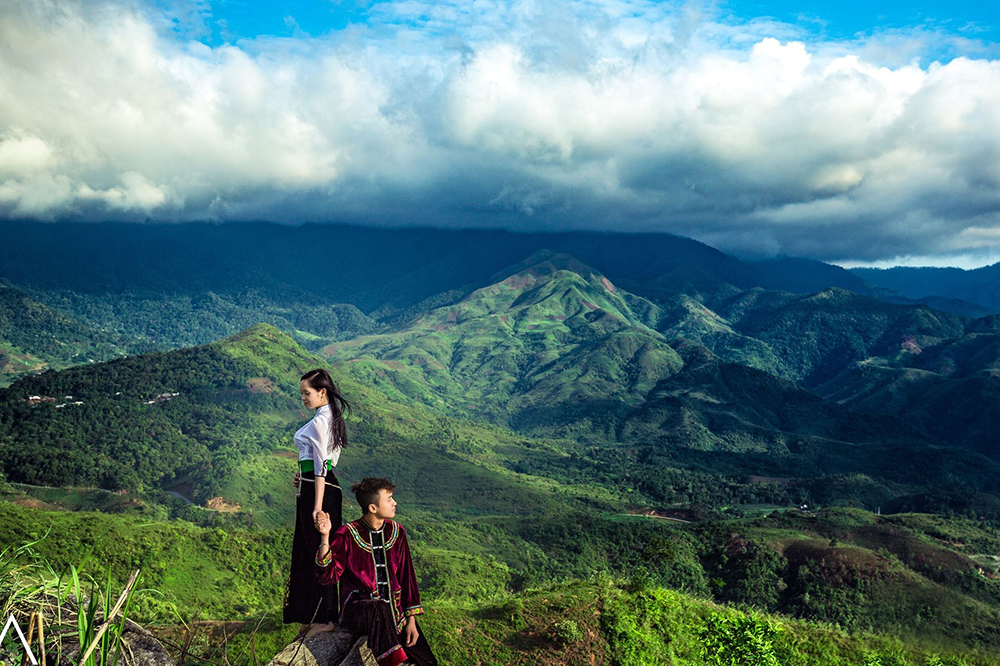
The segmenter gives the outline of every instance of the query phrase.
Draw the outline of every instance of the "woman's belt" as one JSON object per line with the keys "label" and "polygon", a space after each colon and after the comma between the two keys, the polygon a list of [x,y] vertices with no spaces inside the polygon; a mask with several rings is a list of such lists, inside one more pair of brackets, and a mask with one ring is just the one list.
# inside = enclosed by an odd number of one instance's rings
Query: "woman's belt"
{"label": "woman's belt", "polygon": [[[299,464],[301,468],[303,463],[308,463],[309,471],[300,472],[299,477],[299,483],[296,487],[296,497],[300,497],[303,485],[303,482],[315,483],[315,476],[313,473],[313,464],[311,460],[300,460]],[[328,487],[336,487],[339,491],[340,487],[335,475],[329,470],[327,477],[320,477],[325,479],[325,485]],[[332,465],[327,468],[332,470]],[[331,460],[326,462],[330,464]]]}
{"label": "woman's belt", "polygon": [[[337,483],[335,477],[333,477],[333,482],[329,481],[332,475],[325,477],[319,477],[327,479],[325,483],[326,486],[331,487],[329,486],[340,488],[339,483]],[[300,482],[304,481],[312,483],[315,483],[315,476],[306,477],[300,475]]]}

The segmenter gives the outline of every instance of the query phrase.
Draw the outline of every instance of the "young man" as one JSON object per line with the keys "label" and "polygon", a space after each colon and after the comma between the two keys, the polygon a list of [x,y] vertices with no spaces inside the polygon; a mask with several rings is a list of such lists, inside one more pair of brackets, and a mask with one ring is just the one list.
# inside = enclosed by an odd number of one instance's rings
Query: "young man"
{"label": "young man", "polygon": [[327,513],[320,514],[317,524],[320,534],[320,545],[316,555],[316,577],[322,585],[331,585],[340,582],[341,626],[354,632],[367,635],[370,648],[380,666],[394,666],[407,662],[423,666],[436,666],[437,662],[416,623],[416,615],[423,613],[405,530],[394,520],[396,504],[392,494],[395,487],[387,478],[366,478],[351,487],[363,512],[362,518],[339,527],[330,539],[331,522]]}

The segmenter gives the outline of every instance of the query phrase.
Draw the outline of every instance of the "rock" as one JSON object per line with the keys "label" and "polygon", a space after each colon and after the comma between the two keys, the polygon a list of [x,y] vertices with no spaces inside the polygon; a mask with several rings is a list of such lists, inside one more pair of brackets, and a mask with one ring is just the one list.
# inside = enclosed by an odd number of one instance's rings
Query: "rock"
{"label": "rock", "polygon": [[280,652],[269,662],[267,666],[378,666],[367,644],[366,637],[355,635],[344,629],[338,628],[331,632],[322,632],[309,637],[302,641],[297,640]]}
{"label": "rock", "polygon": [[[148,631],[136,623],[127,620],[122,636],[124,642],[119,663],[125,666],[175,666],[175,662],[160,642]],[[56,654],[47,653],[47,663],[62,666],[74,666],[78,660],[80,649],[79,643],[70,638],[63,640],[62,659],[56,660]]]}
{"label": "rock", "polygon": [[147,630],[134,622],[127,620],[123,636],[127,649],[123,649],[124,662],[130,666],[174,666],[174,661],[160,642]]}
{"label": "rock", "polygon": [[[78,610],[74,599],[70,598],[57,599],[50,596],[45,598],[48,603],[41,604],[46,635],[46,661],[49,666],[75,666],[80,655],[81,648],[74,632]],[[119,666],[175,666],[174,660],[157,638],[142,626],[126,618],[121,637],[124,643],[121,649]],[[95,626],[100,626],[103,619],[103,610],[101,609],[94,615]],[[23,609],[21,613],[26,619],[35,609]],[[61,612],[57,616],[59,600],[62,604]],[[52,644],[53,639],[60,642],[61,647]],[[100,662],[99,655],[95,661]]]}

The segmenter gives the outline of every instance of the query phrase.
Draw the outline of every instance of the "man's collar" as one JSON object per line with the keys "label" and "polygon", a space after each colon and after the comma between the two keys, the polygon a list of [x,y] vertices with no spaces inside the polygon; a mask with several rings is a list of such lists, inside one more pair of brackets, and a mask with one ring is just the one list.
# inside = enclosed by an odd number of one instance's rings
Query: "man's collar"
{"label": "man's collar", "polygon": [[354,521],[357,526],[364,529],[368,532],[383,530],[387,527],[390,526],[391,522],[389,519],[385,519],[381,527],[377,529],[372,528],[363,517]]}

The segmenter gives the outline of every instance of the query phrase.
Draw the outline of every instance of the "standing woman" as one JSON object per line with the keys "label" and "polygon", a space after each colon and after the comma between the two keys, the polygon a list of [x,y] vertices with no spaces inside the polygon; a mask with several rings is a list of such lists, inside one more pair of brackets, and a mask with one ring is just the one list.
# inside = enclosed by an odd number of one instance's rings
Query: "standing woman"
{"label": "standing woman", "polygon": [[283,617],[285,623],[300,623],[300,632],[309,634],[332,630],[340,616],[334,586],[318,586],[313,574],[314,556],[320,544],[320,534],[316,526],[319,515],[329,513],[335,529],[342,523],[342,500],[341,489],[333,472],[341,451],[348,444],[343,416],[350,411],[350,405],[340,393],[326,370],[314,369],[301,376],[300,391],[304,407],[316,410],[315,416],[295,433],[294,439],[298,449],[298,470],[293,478],[296,489],[296,519],[292,548],[291,572],[285,595]]}

